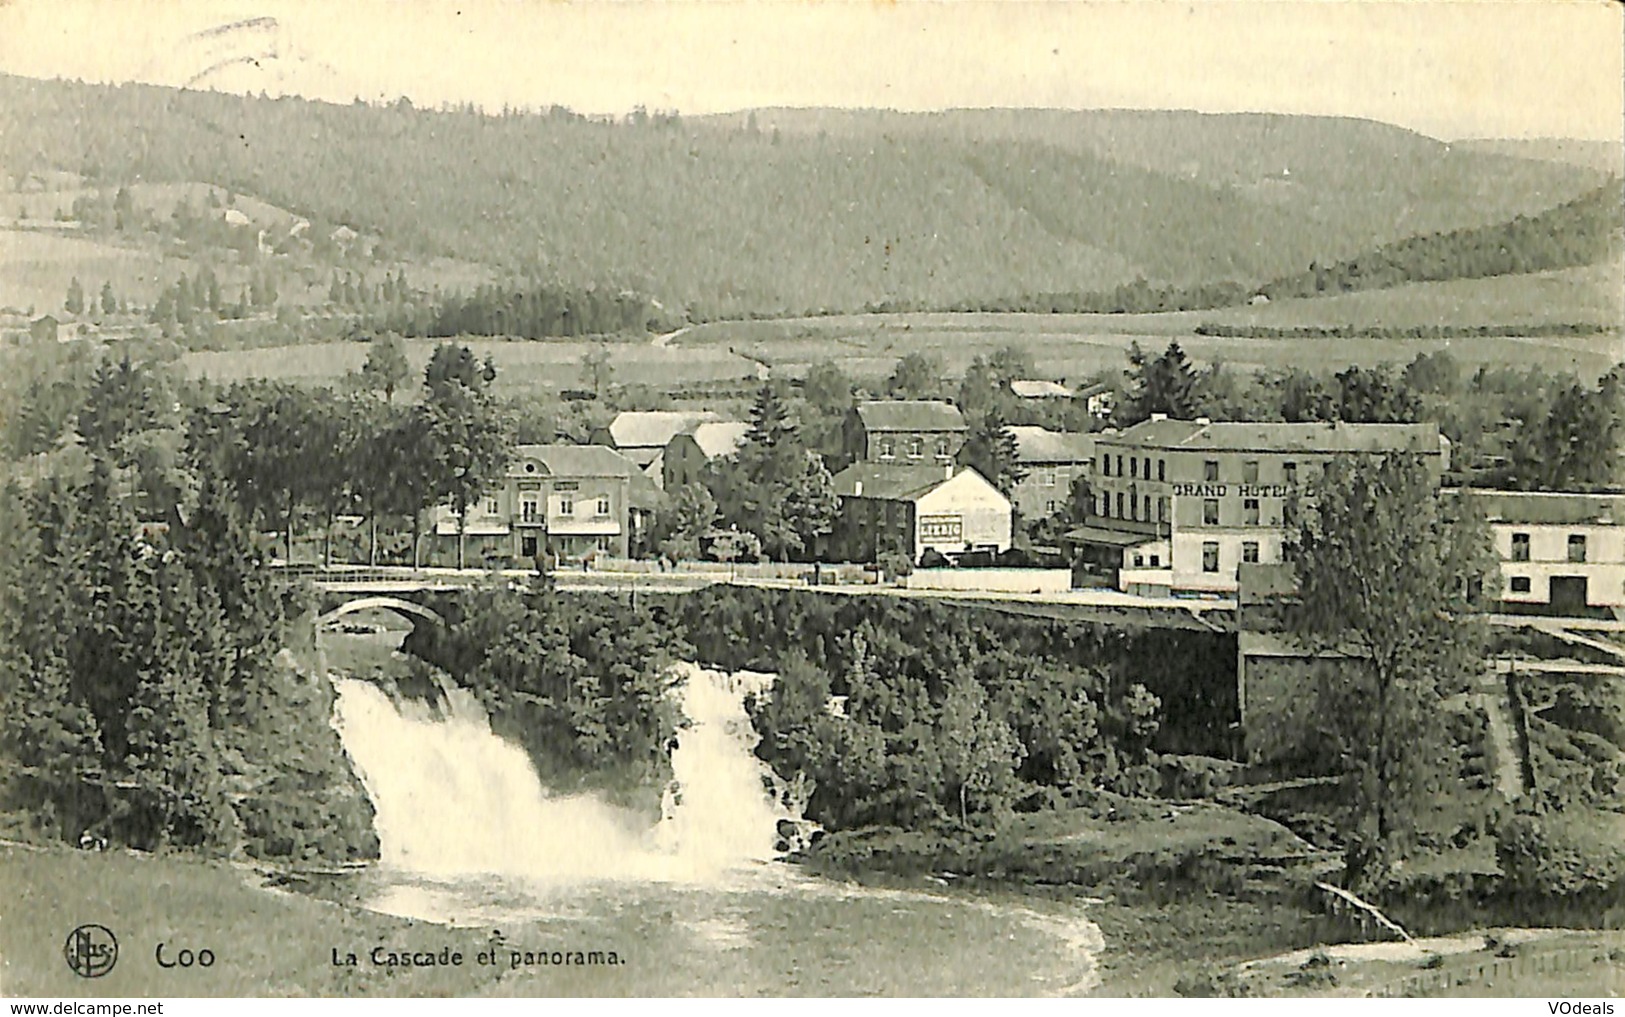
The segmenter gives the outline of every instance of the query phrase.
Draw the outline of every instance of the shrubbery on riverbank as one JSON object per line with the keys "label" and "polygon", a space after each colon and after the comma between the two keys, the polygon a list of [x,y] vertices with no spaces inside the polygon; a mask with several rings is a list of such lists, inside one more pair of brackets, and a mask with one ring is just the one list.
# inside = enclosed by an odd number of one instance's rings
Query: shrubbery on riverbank
{"label": "shrubbery on riverbank", "polygon": [[403,650],[442,670],[481,699],[495,732],[518,742],[529,752],[544,782],[554,787],[584,784],[629,794],[637,788],[662,788],[669,773],[669,749],[680,718],[675,704],[666,693],[670,686],[669,665],[693,654],[677,633],[647,609],[635,608],[610,595],[559,595],[542,588],[527,590],[493,587],[469,591],[444,601],[447,627],[417,626],[403,643]]}
{"label": "shrubbery on riverbank", "polygon": [[1230,736],[1228,720],[1234,715],[1233,641],[1217,633],[1125,629],[1012,615],[981,608],[885,598],[831,598],[812,593],[716,587],[684,597],[672,608],[702,660],[730,668],[750,667],[779,673],[774,691],[750,705],[762,740],[757,752],[783,776],[804,773],[817,783],[807,814],[832,828],[879,824],[912,829],[1001,818],[1011,812],[1058,806],[1101,785],[1129,794],[1156,795],[1165,787],[1155,750],[1220,752]]}
{"label": "shrubbery on riverbank", "polygon": [[82,837],[149,850],[172,847],[299,859],[364,857],[376,854],[370,807],[346,763],[321,690],[275,658],[293,619],[305,610],[298,590],[269,576],[227,488],[207,475],[187,518],[166,526],[139,525],[113,468],[99,458],[87,477],[48,479],[26,494],[12,489],[4,497],[0,578],[0,805],[16,832],[32,838],[77,842]]}

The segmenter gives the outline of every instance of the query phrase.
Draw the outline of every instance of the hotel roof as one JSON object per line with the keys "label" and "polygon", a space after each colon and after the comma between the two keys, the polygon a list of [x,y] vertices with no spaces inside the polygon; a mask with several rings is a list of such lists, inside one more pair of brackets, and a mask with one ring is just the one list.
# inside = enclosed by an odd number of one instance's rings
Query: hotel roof
{"label": "hotel roof", "polygon": [[1151,419],[1135,425],[1116,435],[1096,434],[1097,442],[1176,448],[1197,451],[1277,451],[1306,452],[1411,451],[1435,453],[1441,450],[1439,429],[1435,423],[1379,424],[1331,422],[1289,423],[1213,422],[1166,419]]}

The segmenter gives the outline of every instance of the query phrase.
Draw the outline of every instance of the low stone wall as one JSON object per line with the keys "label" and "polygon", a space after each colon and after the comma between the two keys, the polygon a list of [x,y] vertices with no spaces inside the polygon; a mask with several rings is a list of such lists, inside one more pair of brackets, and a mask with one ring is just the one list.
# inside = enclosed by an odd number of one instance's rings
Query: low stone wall
{"label": "low stone wall", "polygon": [[909,589],[924,590],[1009,592],[1014,593],[1057,593],[1069,591],[1072,585],[1072,575],[1070,569],[968,568],[917,569],[906,577],[905,586]]}

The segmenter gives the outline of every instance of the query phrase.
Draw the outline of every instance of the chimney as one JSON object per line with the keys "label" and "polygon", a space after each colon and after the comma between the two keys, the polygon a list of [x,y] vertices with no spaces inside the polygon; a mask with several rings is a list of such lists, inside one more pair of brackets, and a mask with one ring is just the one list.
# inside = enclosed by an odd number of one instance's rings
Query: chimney
{"label": "chimney", "polygon": [[1152,413],[1150,419],[1152,422],[1164,421],[1168,419],[1168,415],[1165,413]]}
{"label": "chimney", "polygon": [[953,463],[951,461],[945,464],[945,479],[950,479],[954,476],[955,470]]}
{"label": "chimney", "polygon": [[854,497],[861,497],[863,493],[863,484],[861,480],[856,480],[854,483]]}

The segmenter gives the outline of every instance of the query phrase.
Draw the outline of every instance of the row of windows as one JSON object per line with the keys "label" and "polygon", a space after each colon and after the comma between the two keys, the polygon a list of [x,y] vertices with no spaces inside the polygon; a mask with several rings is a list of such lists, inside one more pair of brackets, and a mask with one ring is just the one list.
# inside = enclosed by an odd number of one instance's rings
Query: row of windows
{"label": "row of windows", "polygon": [[[1148,457],[1127,457],[1125,475],[1125,456],[1108,454],[1101,457],[1101,471],[1104,476],[1127,476],[1133,479],[1152,480],[1152,460]],[[1242,461],[1240,482],[1244,484],[1255,484],[1259,482],[1260,464],[1258,460]],[[1207,459],[1204,463],[1203,481],[1211,483],[1220,481],[1220,461]],[[1298,464],[1293,461],[1282,462],[1283,478],[1286,484],[1296,484],[1298,476]],[[1155,461],[1156,481],[1166,481],[1166,462],[1162,458]]]}
{"label": "row of windows", "polygon": [[[1207,541],[1202,544],[1202,571],[1209,573],[1218,573],[1220,566],[1220,544],[1216,541]],[[1260,561],[1260,544],[1255,541],[1244,541],[1242,545],[1241,562],[1246,563],[1256,563]]]}
{"label": "row of windows", "polygon": [[[1154,499],[1147,494],[1138,500],[1121,492],[1116,492],[1114,505],[1110,495],[1102,493],[1099,497],[1097,514],[1103,517],[1114,517],[1112,510],[1115,506],[1115,518],[1151,522],[1165,522],[1167,498]],[[1252,526],[1261,525],[1260,499],[1247,497],[1242,503],[1242,518],[1239,525]],[[1202,519],[1203,525],[1214,526],[1222,525],[1220,499],[1203,499]],[[1295,525],[1296,517],[1293,503],[1283,502],[1282,524],[1289,526]],[[1155,518],[1153,521],[1153,504],[1155,508]]]}
{"label": "row of windows", "polygon": [[[524,498],[521,503],[521,521],[532,522],[539,520],[539,504],[535,498]],[[611,499],[607,496],[599,496],[596,505],[596,515],[605,516],[611,514]],[[558,515],[574,515],[574,498],[564,497],[559,500]],[[486,506],[486,513],[491,516],[500,516],[500,502],[496,499],[488,499]]]}
{"label": "row of windows", "polygon": [[[1587,537],[1582,534],[1570,534],[1567,539],[1567,560],[1572,563],[1582,563],[1586,562],[1587,546]],[[1511,546],[1513,562],[1530,562],[1530,534],[1514,532],[1512,536]]]}
{"label": "row of windows", "polygon": [[[1256,498],[1245,498],[1242,502],[1242,513],[1241,526],[1256,526],[1261,524],[1261,515],[1260,500]],[[1203,524],[1211,526],[1222,525],[1221,504],[1218,499],[1203,499]],[[1282,504],[1282,524],[1290,527],[1296,524],[1296,514],[1294,503],[1285,500]]]}
{"label": "row of windows", "polygon": [[[1153,504],[1155,504],[1155,522],[1165,522],[1167,498],[1159,498],[1154,501],[1148,494],[1139,501],[1132,497],[1126,497],[1122,491],[1115,494],[1115,518],[1152,522]],[[1104,517],[1113,517],[1111,496],[1104,493],[1099,496],[1097,515]]]}
{"label": "row of windows", "polygon": [[[887,437],[879,439],[879,456],[883,459],[894,458],[896,453],[896,442],[894,438]],[[924,458],[924,440],[917,437],[909,440],[907,444],[907,457],[913,459]],[[941,438],[936,441],[935,452],[936,458],[946,458],[950,457],[949,442],[946,438]]]}

